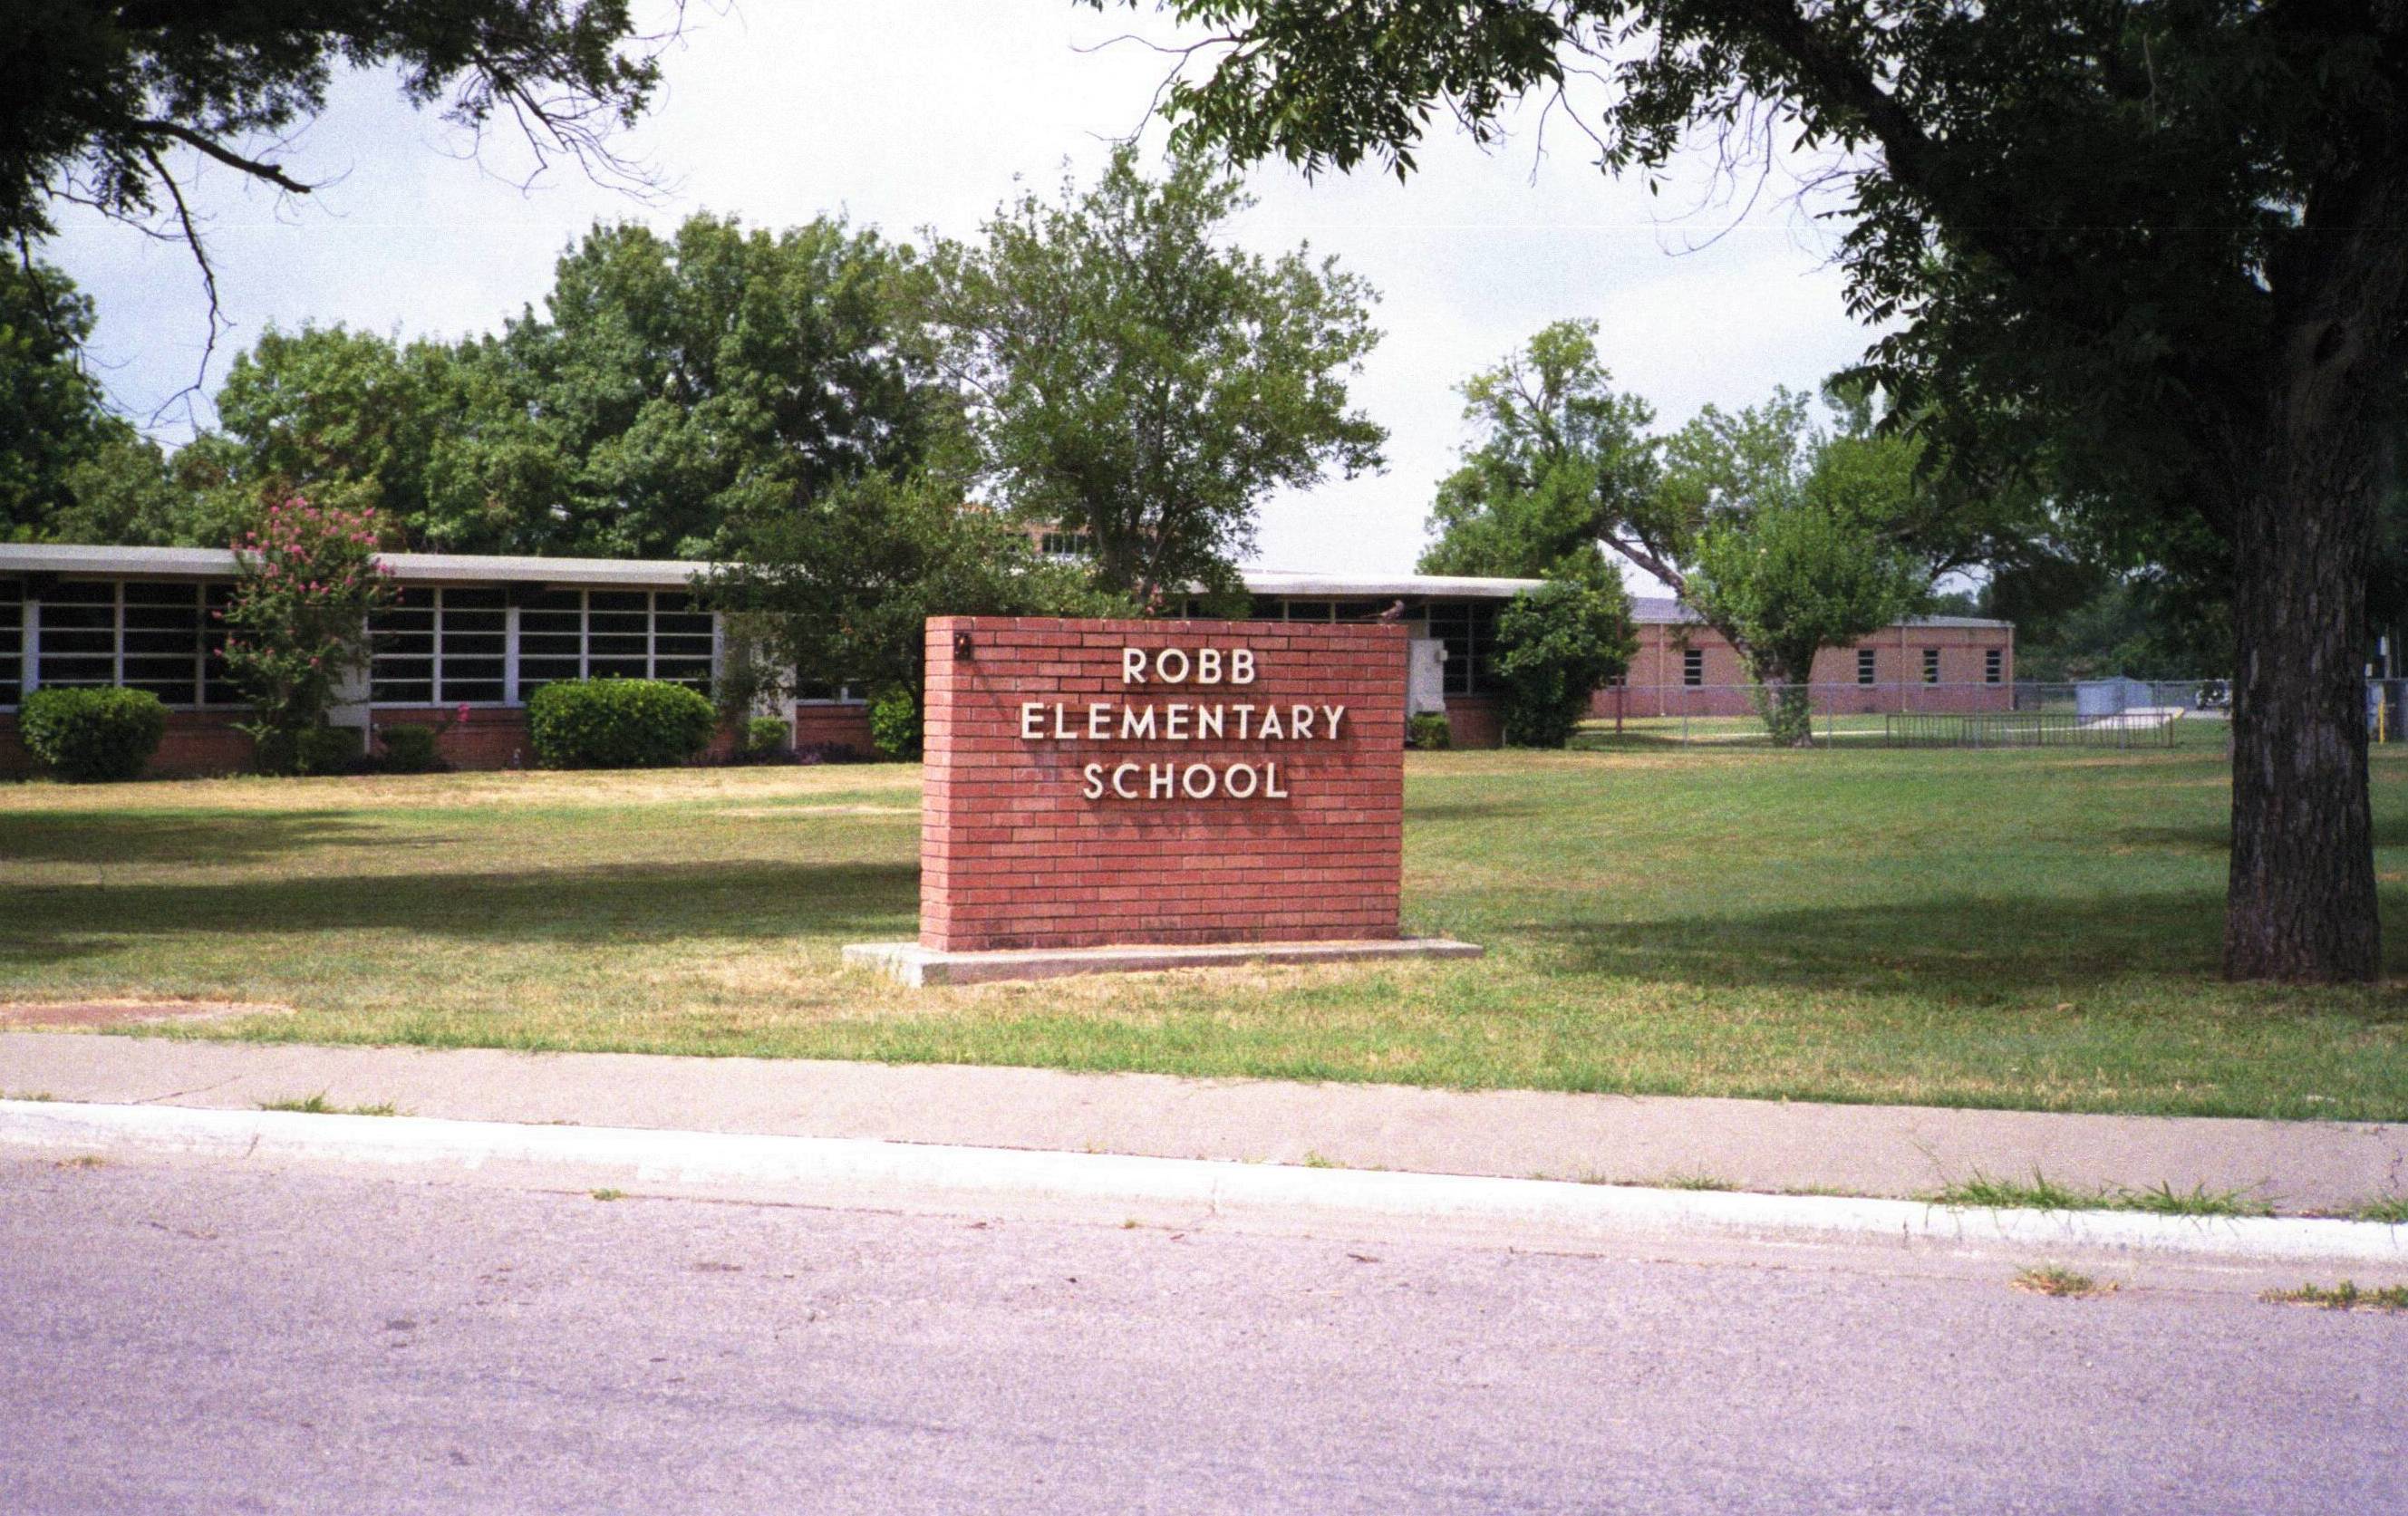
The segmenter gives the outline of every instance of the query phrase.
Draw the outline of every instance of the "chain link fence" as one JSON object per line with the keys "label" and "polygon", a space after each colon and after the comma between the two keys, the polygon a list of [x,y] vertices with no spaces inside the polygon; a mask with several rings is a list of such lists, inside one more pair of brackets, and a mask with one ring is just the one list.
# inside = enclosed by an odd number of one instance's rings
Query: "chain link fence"
{"label": "chain link fence", "polygon": [[[2225,744],[2229,694],[2223,679],[2154,681],[2116,679],[2050,683],[2032,681],[1998,682],[1815,683],[1805,692],[1816,744],[1923,747],[2091,747],[2130,749]],[[1760,708],[1769,693],[1753,685],[1623,687],[1598,692],[1586,729],[1592,737],[1615,736],[1680,743],[1763,744],[1770,741]],[[2394,704],[2395,720],[2407,706]]]}

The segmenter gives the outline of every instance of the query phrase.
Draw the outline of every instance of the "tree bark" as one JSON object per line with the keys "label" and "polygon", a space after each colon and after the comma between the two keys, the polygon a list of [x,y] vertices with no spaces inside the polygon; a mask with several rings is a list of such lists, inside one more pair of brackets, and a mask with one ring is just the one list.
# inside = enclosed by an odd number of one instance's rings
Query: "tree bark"
{"label": "tree bark", "polygon": [[2353,337],[2339,322],[2302,321],[2286,332],[2259,451],[2235,512],[2234,630],[2241,661],[2234,685],[2231,854],[2223,961],[2227,979],[2316,982],[2365,981],[2378,977],[2382,965],[2369,796],[2363,663],[2367,652],[2366,606],[2394,384],[2384,322]]}

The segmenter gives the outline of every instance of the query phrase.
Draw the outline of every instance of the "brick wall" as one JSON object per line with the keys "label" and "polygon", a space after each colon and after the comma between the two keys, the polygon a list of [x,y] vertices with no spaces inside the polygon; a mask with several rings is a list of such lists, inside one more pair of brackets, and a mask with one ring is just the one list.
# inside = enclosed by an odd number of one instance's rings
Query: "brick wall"
{"label": "brick wall", "polygon": [[794,741],[797,750],[822,745],[843,746],[864,759],[875,755],[867,706],[855,704],[800,704],[796,707]]}
{"label": "brick wall", "polygon": [[[252,744],[249,737],[232,727],[242,712],[170,710],[165,733],[145,771],[145,777],[163,779],[205,777],[248,771],[251,764]],[[0,712],[0,779],[23,779],[40,772],[41,766],[19,740],[17,714]]]}
{"label": "brick wall", "polygon": [[[1919,627],[1908,625],[1888,627],[1849,647],[1822,650],[1815,661],[1812,680],[1817,687],[1817,709],[1839,712],[2006,710],[2014,708],[2014,631],[2008,627]],[[1747,669],[1734,648],[1718,633],[1703,626],[1648,623],[1639,626],[1639,643],[1623,690],[1600,689],[1591,695],[1590,715],[1611,720],[1618,709],[1628,718],[1670,716],[1739,717],[1757,714],[1747,689]],[[1702,687],[1685,685],[1684,654],[1692,649],[1702,654]],[[1875,652],[1875,685],[1858,685],[1858,649]],[[1925,685],[1922,653],[1927,647],[1940,651],[1940,683]],[[1995,648],[2001,653],[2000,682],[1987,684],[1985,653]]]}
{"label": "brick wall", "polygon": [[[1387,938],[1398,935],[1407,630],[1400,624],[1182,621],[1085,622],[1024,618],[933,618],[928,623],[921,922],[923,945],[948,951],[1160,943]],[[1152,655],[1174,648],[1193,664],[1207,648],[1252,652],[1253,682],[1165,683],[1152,676]],[[1263,707],[1278,708],[1284,733],[1297,706],[1345,707],[1333,741],[1319,712],[1309,739],[1254,736]],[[1224,735],[1194,741],[1165,738],[1171,705],[1223,707]],[[1156,737],[1119,737],[1122,707],[1153,713]],[[1238,765],[1251,769],[1255,795],[1232,799],[1223,788]],[[1125,681],[1123,649],[1148,652],[1148,682]],[[1155,765],[1169,766],[1175,794],[1151,798]],[[1206,783],[1189,773],[1197,765],[1211,770],[1209,799],[1175,792]],[[1111,737],[1095,739],[1092,709],[1104,704]],[[1040,704],[1038,738],[1024,736],[1026,704]],[[1272,764],[1285,798],[1268,797],[1262,776]],[[1248,708],[1246,738],[1235,737],[1239,708]],[[955,634],[969,636],[969,656],[956,658]],[[1075,737],[1056,737],[1055,705]],[[1114,777],[1140,798],[1113,794]]]}

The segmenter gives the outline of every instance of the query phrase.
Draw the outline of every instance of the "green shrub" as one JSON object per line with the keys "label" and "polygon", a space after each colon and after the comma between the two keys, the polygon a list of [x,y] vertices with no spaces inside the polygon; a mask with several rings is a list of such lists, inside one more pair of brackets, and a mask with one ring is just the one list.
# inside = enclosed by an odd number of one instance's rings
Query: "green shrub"
{"label": "green shrub", "polygon": [[1513,596],[1498,618],[1496,672],[1504,688],[1503,739],[1511,747],[1563,748],[1586,712],[1592,693],[1626,669],[1637,645],[1627,594],[1617,579],[1595,585],[1563,579]]}
{"label": "green shrub", "polygon": [[1409,748],[1424,751],[1442,751],[1451,748],[1451,726],[1447,715],[1433,712],[1415,715],[1410,719],[1407,731],[1407,744]]}
{"label": "green shrub", "polygon": [[559,768],[658,767],[683,764],[707,747],[717,728],[718,715],[709,698],[682,685],[659,680],[604,679],[550,683],[536,692],[528,703],[529,737],[536,756],[546,766]]}
{"label": "green shrub", "polygon": [[793,728],[790,722],[771,715],[751,718],[745,727],[744,750],[747,755],[758,759],[771,758],[785,749],[792,736]]}
{"label": "green shrub", "polygon": [[366,766],[360,732],[355,728],[317,725],[292,732],[251,730],[254,740],[254,767],[263,774],[281,776],[318,776],[354,773]]}
{"label": "green shrub", "polygon": [[137,779],[165,737],[167,714],[165,706],[150,692],[121,688],[37,689],[25,694],[20,711],[20,738],[34,755],[64,779],[82,782],[127,780]]}
{"label": "green shrub", "polygon": [[910,690],[896,687],[876,700],[869,709],[869,722],[873,744],[882,756],[900,760],[917,760],[923,752],[923,731],[920,709]]}
{"label": "green shrub", "polygon": [[380,751],[379,765],[384,771],[394,773],[434,773],[446,765],[438,753],[438,734],[435,728],[417,724],[394,724],[377,727],[376,735]]}

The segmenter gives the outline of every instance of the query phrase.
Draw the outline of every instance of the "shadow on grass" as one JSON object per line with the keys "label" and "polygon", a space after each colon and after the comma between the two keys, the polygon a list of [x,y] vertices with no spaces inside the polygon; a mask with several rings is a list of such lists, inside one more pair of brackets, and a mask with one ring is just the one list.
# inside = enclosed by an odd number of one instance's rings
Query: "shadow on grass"
{"label": "shadow on grass", "polygon": [[[2144,826],[2121,828],[2113,834],[2114,841],[2126,846],[2164,849],[2200,855],[2225,857],[2230,851],[2230,829],[2229,821],[2220,819],[2213,822],[2190,826]],[[2372,822],[2372,845],[2378,849],[2408,849],[2408,814],[2376,814]]]}
{"label": "shadow on grass", "polygon": [[917,868],[910,864],[804,864],[732,861],[466,874],[344,877],[178,885],[94,883],[0,891],[0,962],[53,961],[107,951],[111,940],[210,933],[328,934],[397,932],[486,943],[638,943],[696,938],[753,939],[827,934],[911,936],[916,929]]}
{"label": "shadow on grass", "polygon": [[135,864],[220,865],[261,862],[308,849],[329,847],[424,846],[429,839],[423,836],[380,837],[352,810],[280,812],[235,817],[216,812],[204,814],[61,812],[0,816],[0,862],[73,862],[104,865]]}
{"label": "shadow on grass", "polygon": [[[1911,904],[1851,906],[1632,922],[1538,923],[1521,928],[1530,938],[1557,946],[1577,971],[1730,988],[1849,991],[1900,990],[1985,999],[2034,987],[2074,988],[2135,977],[2213,977],[2219,960],[2224,902],[2220,890],[2171,894],[2135,894],[2093,900],[2006,896],[1966,896]],[[2408,1018],[2408,994],[2386,991],[2381,995],[2400,1017]],[[2393,973],[2408,970],[2408,944],[2389,952]]]}

